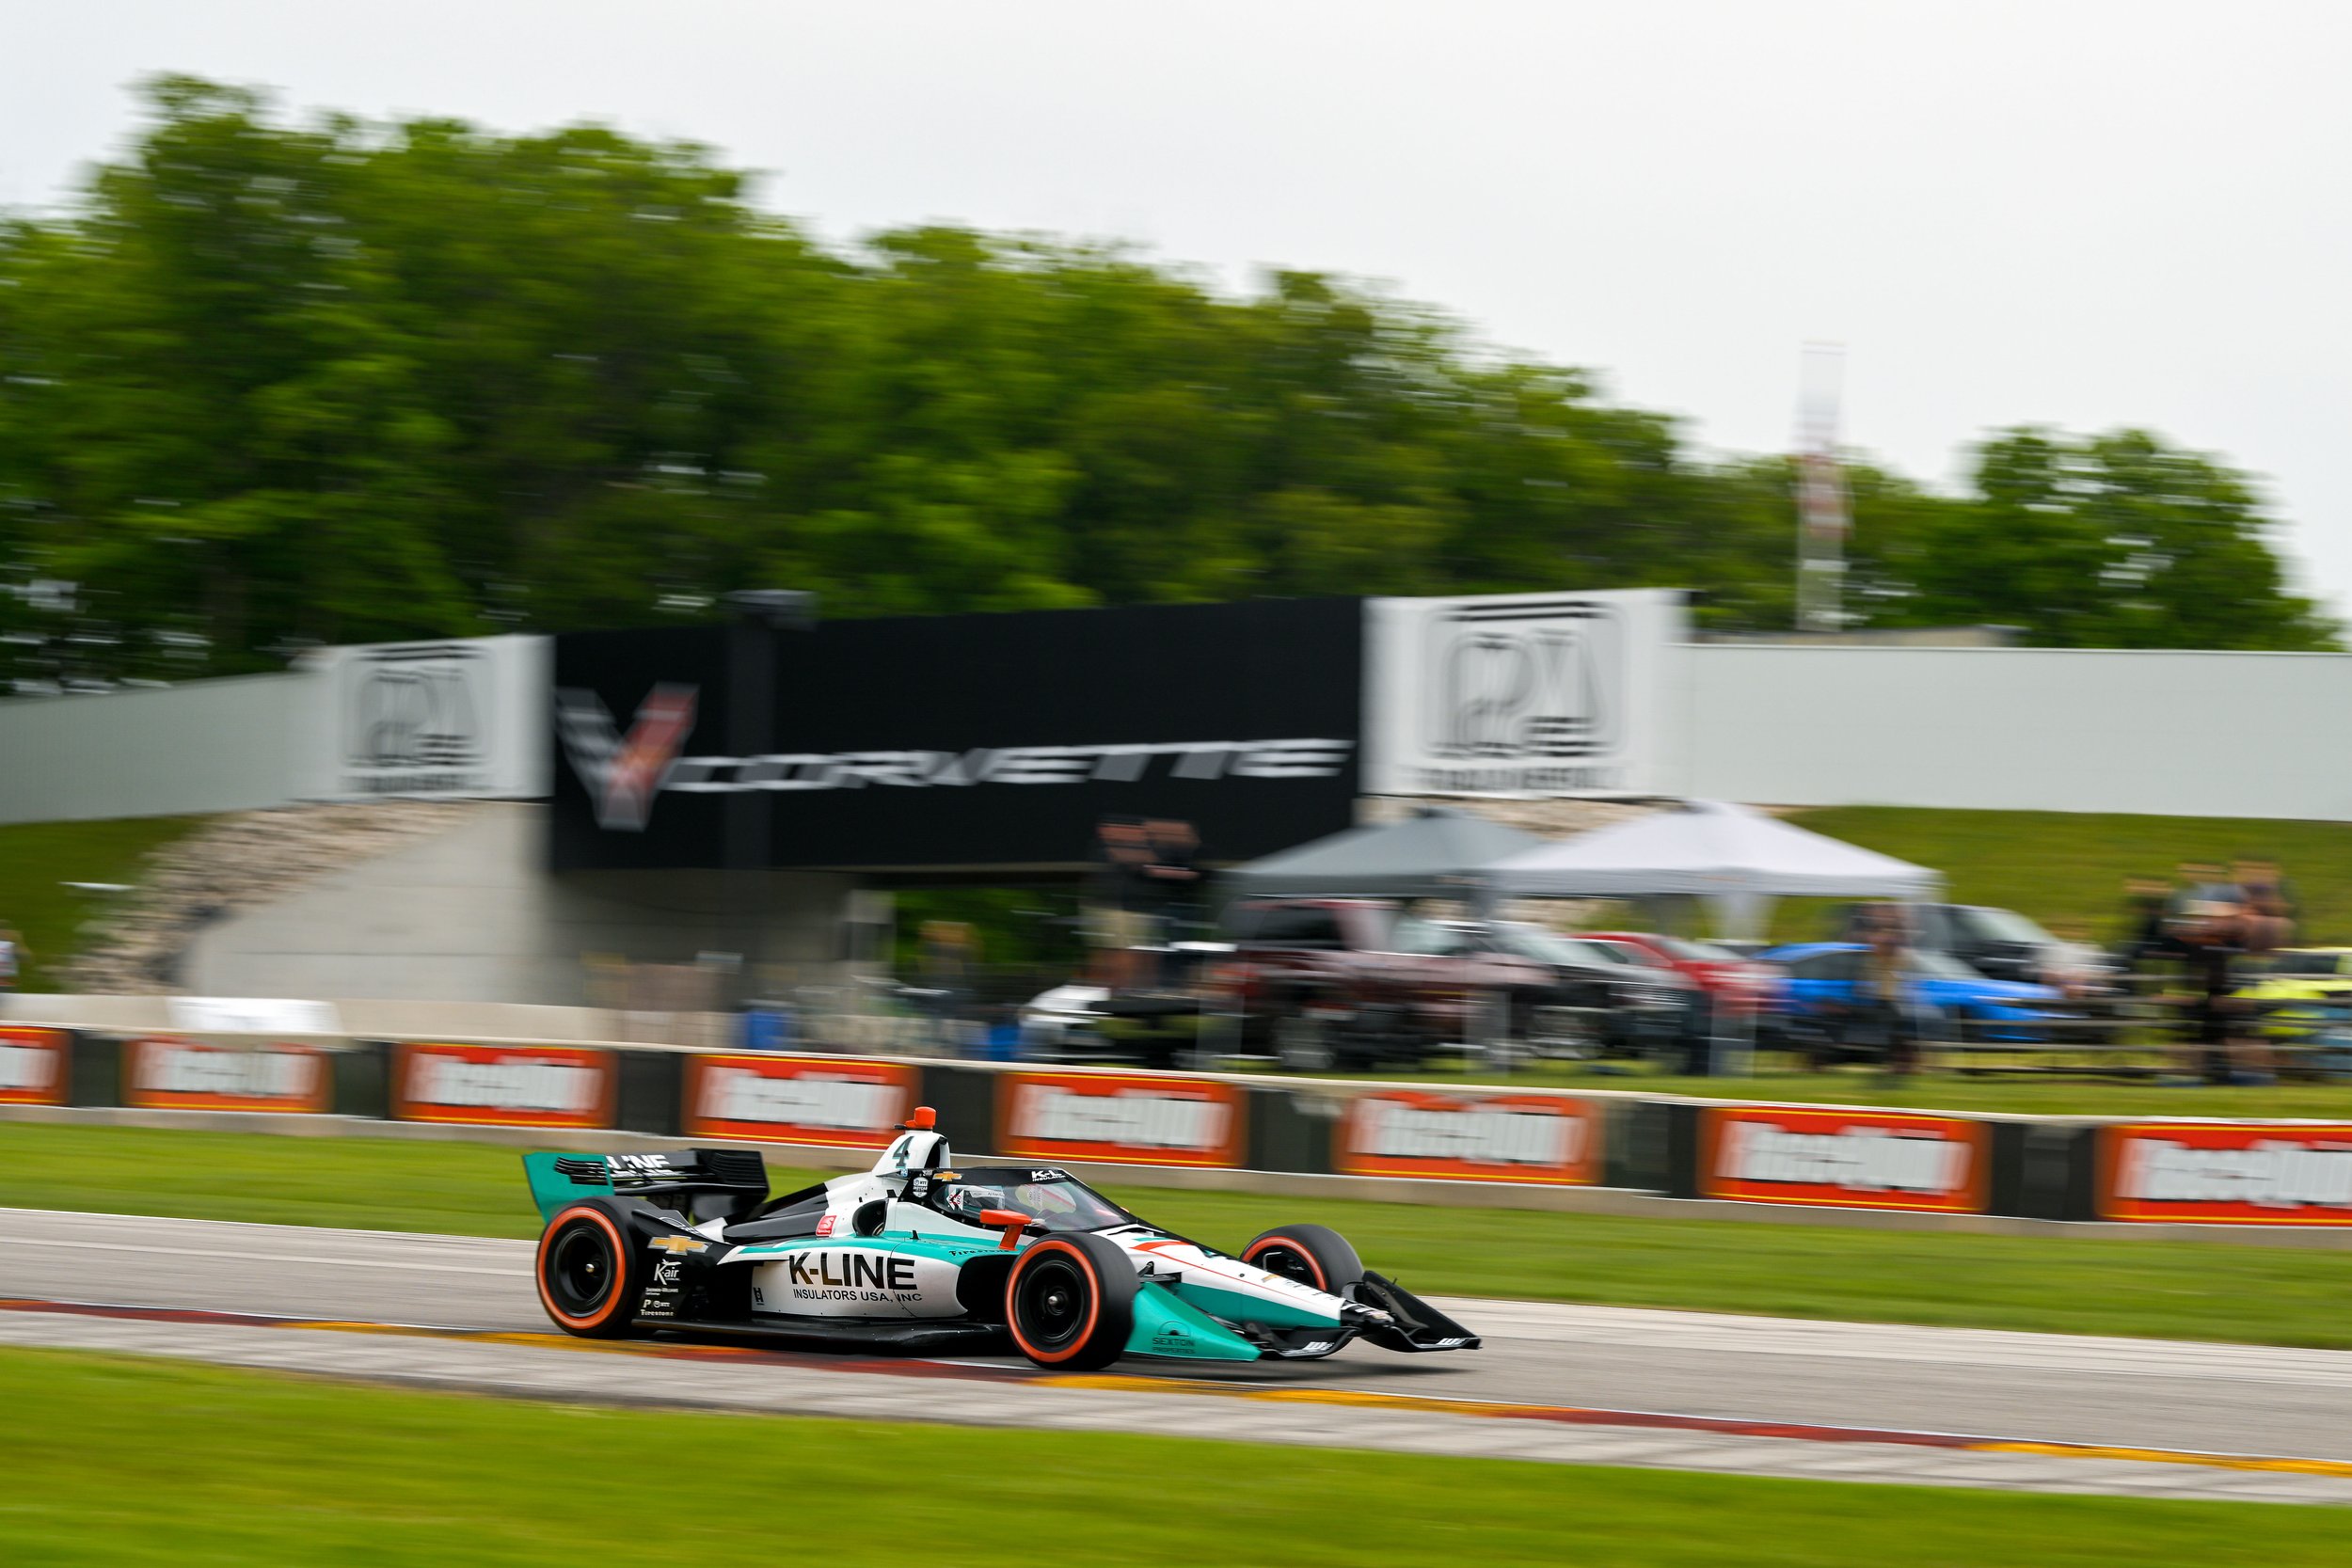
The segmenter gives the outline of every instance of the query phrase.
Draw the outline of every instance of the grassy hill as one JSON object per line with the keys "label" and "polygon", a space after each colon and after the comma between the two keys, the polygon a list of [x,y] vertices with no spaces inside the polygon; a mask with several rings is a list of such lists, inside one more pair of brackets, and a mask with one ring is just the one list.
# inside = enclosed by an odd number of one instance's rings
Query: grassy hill
{"label": "grassy hill", "polygon": [[[2184,860],[2227,863],[2241,857],[2276,861],[2302,906],[2304,942],[2352,942],[2352,823],[2082,814],[1850,807],[1805,811],[1788,818],[1805,828],[1941,870],[1954,901],[1995,905],[2019,911],[2058,932],[2105,943],[2117,938],[2122,919],[2123,880],[2129,877],[2169,877]],[[1778,913],[1774,932],[1793,939],[1820,934],[1819,901],[1805,900]]]}
{"label": "grassy hill", "polygon": [[56,974],[81,945],[81,926],[103,909],[106,895],[75,892],[63,884],[70,882],[121,883],[135,881],[144,859],[200,824],[201,816],[177,816],[0,826],[0,922],[16,927],[36,958],[20,983],[23,990],[58,990]]}

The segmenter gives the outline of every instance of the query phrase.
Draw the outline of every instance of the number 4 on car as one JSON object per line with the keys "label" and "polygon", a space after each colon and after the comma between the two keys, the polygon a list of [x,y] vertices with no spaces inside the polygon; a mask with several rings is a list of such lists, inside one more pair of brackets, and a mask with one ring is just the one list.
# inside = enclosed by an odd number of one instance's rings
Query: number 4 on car
{"label": "number 4 on car", "polygon": [[1297,1224],[1264,1232],[1232,1256],[1148,1224],[1058,1168],[958,1166],[930,1108],[917,1110],[871,1169],[771,1198],[761,1155],[737,1148],[699,1148],[655,1155],[527,1154],[524,1164],[546,1225],[535,1256],[537,1291],[550,1319],[569,1334],[605,1338],[666,1332],[942,1352],[1017,1351],[1042,1367],[1089,1370],[1128,1355],[1221,1361],[1321,1358],[1358,1338],[1397,1353],[1477,1349],[1479,1338],[1361,1263],[1346,1240],[1322,1225]]}

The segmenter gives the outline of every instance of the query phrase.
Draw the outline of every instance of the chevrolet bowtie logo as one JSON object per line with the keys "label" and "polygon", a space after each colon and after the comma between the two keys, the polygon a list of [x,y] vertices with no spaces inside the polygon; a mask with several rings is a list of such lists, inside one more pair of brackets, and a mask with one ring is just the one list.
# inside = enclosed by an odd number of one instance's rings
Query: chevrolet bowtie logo
{"label": "chevrolet bowtie logo", "polygon": [[709,1243],[703,1240],[681,1235],[671,1235],[656,1239],[650,1243],[652,1247],[674,1255],[683,1253],[697,1253],[707,1250]]}

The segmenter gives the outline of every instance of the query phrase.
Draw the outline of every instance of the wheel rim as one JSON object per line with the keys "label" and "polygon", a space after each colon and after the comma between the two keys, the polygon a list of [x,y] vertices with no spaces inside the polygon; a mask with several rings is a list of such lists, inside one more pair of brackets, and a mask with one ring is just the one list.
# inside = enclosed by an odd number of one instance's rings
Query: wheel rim
{"label": "wheel rim", "polygon": [[549,1256],[548,1284],[558,1307],[573,1317],[588,1317],[612,1293],[618,1271],[608,1241],[594,1224],[582,1223],[573,1226],[558,1237]]}
{"label": "wheel rim", "polygon": [[1015,1302],[1025,1336],[1040,1349],[1048,1352],[1067,1347],[1081,1334],[1089,1317],[1092,1285],[1076,1263],[1058,1256],[1046,1256],[1024,1273]]}
{"label": "wheel rim", "polygon": [[1320,1290],[1320,1273],[1305,1256],[1290,1247],[1277,1244],[1262,1249],[1251,1261],[1260,1269],[1308,1287]]}

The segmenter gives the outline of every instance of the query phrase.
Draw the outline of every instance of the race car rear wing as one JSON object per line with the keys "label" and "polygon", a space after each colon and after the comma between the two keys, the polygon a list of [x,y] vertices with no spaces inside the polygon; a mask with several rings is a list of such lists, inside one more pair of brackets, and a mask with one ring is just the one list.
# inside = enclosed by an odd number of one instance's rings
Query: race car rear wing
{"label": "race car rear wing", "polygon": [[735,1148],[694,1148],[649,1154],[529,1153],[523,1158],[533,1201],[545,1220],[583,1196],[616,1196],[645,1197],[676,1209],[697,1221],[720,1217],[733,1218],[755,1209],[768,1195],[769,1183],[760,1151]]}

